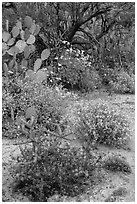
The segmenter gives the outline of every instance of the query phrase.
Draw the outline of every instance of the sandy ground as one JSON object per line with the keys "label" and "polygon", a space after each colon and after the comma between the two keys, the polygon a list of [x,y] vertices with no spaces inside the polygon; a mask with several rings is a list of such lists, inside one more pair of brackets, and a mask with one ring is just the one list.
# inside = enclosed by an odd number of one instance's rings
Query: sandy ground
{"label": "sandy ground", "polygon": [[113,191],[118,189],[120,187],[125,188],[127,192],[122,198],[122,196],[118,196],[115,201],[116,202],[135,202],[135,106],[134,101],[135,103],[135,97],[132,95],[115,95],[111,97],[107,97],[105,100],[114,105],[119,109],[120,109],[121,113],[129,120],[130,124],[130,129],[132,137],[130,145],[131,150],[129,151],[124,150],[120,149],[112,149],[114,150],[104,147],[100,147],[99,150],[107,154],[120,154],[120,155],[125,157],[132,169],[132,173],[128,175],[118,174],[109,172],[106,178],[106,179],[105,183],[101,184],[93,190],[93,200],[97,202],[102,202],[111,195]]}
{"label": "sandy ground", "polygon": [[[128,175],[119,174],[108,172],[104,172],[105,176],[105,181],[99,184],[93,188],[92,193],[92,195],[90,201],[99,202],[104,202],[108,197],[110,198],[113,192],[121,187],[126,190],[126,193],[123,193],[123,196],[116,196],[115,200],[111,198],[113,202],[134,202],[135,200],[135,96],[133,95],[113,95],[112,97],[104,96],[104,94],[99,93],[92,95],[92,94],[88,96],[88,99],[93,100],[98,100],[98,99],[107,101],[111,104],[115,105],[120,110],[123,115],[127,117],[130,123],[130,129],[132,136],[131,144],[130,145],[131,149],[130,151],[124,150],[111,149],[104,147],[103,146],[99,148],[100,153],[101,151],[107,154],[120,154],[125,157],[127,161],[130,165],[132,169],[132,173]],[[3,157],[3,162],[2,181],[3,197],[3,201],[8,202],[29,202],[28,198],[25,197],[20,194],[12,194],[12,185],[13,179],[10,173],[11,168],[14,163],[15,163],[12,158],[12,157],[17,156],[20,152],[18,146],[13,144],[17,142],[14,138],[14,140],[6,139],[2,139],[3,145],[3,151],[2,149]]]}

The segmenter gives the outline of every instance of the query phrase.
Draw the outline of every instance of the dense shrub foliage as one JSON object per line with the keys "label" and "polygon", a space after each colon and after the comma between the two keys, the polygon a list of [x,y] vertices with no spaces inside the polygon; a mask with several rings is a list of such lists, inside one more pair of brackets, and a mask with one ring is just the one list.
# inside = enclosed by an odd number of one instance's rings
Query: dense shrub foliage
{"label": "dense shrub foliage", "polygon": [[110,67],[106,66],[105,67],[102,63],[102,65],[99,69],[99,74],[102,79],[102,84],[107,85],[112,81],[115,81],[116,79],[116,70]]}
{"label": "dense shrub foliage", "polygon": [[105,200],[104,202],[119,202],[119,197],[123,197],[126,196],[127,192],[128,193],[126,188],[124,187],[119,187],[118,189],[114,190],[110,196],[106,199]]}
{"label": "dense shrub foliage", "polygon": [[120,72],[118,75],[117,73],[117,77],[115,82],[111,82],[112,89],[117,93],[127,93],[134,94],[135,92],[135,76],[133,73],[131,76],[127,73],[123,71],[124,72]]}
{"label": "dense shrub foliage", "polygon": [[58,69],[62,84],[67,88],[70,89],[79,90],[82,92],[86,92],[95,90],[96,88],[100,88],[101,84],[101,79],[98,72],[95,69],[93,65],[92,67],[92,61],[90,60],[90,56],[88,55],[85,56],[83,53],[78,50],[67,49],[66,52],[63,53],[59,60],[59,67]]}
{"label": "dense shrub foliage", "polygon": [[16,184],[13,190],[21,191],[24,195],[29,195],[32,201],[40,201],[42,202],[47,201],[48,198],[52,196],[56,193],[62,196],[69,196],[73,197],[81,193],[85,190],[87,186],[91,185],[92,177],[92,172],[96,166],[97,158],[91,155],[87,155],[82,149],[72,148],[68,145],[65,145],[63,149],[55,147],[55,150],[46,149],[46,147],[40,147],[40,151],[38,153],[38,159],[36,163],[31,162],[34,160],[33,150],[28,148],[24,153],[25,157],[26,157],[26,161],[24,161],[24,158],[19,158],[19,162],[17,167],[15,168],[15,172],[18,177],[16,177]]}
{"label": "dense shrub foliage", "polygon": [[117,172],[121,172],[126,174],[130,174],[132,171],[130,166],[126,160],[116,155],[112,155],[114,156],[110,156],[105,160],[103,162],[103,168],[104,168],[110,171],[117,173]]}
{"label": "dense shrub foliage", "polygon": [[125,117],[122,116],[120,112],[104,103],[100,102],[96,104],[86,103],[82,105],[78,104],[74,106],[73,110],[69,112],[67,117],[71,128],[72,128],[74,132],[81,141],[91,145],[94,144],[106,144],[104,145],[119,147],[126,144],[128,141],[130,137],[129,136],[129,131],[128,122]]}
{"label": "dense shrub foliage", "polygon": [[[35,109],[37,113],[36,120],[37,125],[41,125],[51,130],[54,130],[56,124],[60,124],[61,119],[64,113],[67,106],[68,101],[77,98],[77,95],[72,94],[68,92],[67,92],[60,87],[53,88],[49,88],[46,86],[40,83],[36,83],[35,81],[28,81],[24,83],[22,80],[18,80],[17,83],[21,90],[21,91],[16,97],[12,96],[9,92],[4,91],[3,94],[3,128],[6,127],[5,131],[3,133],[4,135],[8,135],[7,130],[9,133],[8,129],[11,129],[10,126],[13,126],[13,130],[16,123],[18,125],[20,124],[20,120],[19,118],[23,116],[26,117],[26,111],[31,107]],[[7,121],[9,121],[10,125],[7,124]],[[13,133],[14,137],[17,135]],[[32,111],[32,116],[33,114],[33,109]],[[13,116],[11,114],[12,112]]]}

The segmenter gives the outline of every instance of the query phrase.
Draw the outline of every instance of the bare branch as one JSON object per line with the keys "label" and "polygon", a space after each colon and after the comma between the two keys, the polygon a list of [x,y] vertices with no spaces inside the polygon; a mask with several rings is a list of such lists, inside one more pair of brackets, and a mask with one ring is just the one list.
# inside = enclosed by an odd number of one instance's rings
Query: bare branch
{"label": "bare branch", "polygon": [[88,10],[91,3],[92,2],[89,3],[88,1],[85,6],[83,8],[81,12],[81,15],[82,17],[84,13]]}
{"label": "bare branch", "polygon": [[111,10],[111,7],[108,7],[104,9],[96,12],[88,17],[87,19],[80,22],[79,23],[79,27],[87,22],[93,18],[99,15],[106,13]]}

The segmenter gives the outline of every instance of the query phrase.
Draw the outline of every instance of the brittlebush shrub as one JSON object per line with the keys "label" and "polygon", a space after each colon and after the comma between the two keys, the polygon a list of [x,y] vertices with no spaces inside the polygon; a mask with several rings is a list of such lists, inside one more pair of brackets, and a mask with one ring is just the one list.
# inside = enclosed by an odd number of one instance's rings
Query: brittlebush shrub
{"label": "brittlebush shrub", "polygon": [[59,61],[59,75],[61,79],[63,85],[66,85],[66,88],[70,86],[72,90],[78,90],[81,92],[86,92],[95,90],[96,88],[100,88],[101,86],[102,81],[101,78],[90,61],[88,61],[88,56],[81,55],[78,57],[76,52],[74,51],[70,52],[70,50],[66,50],[66,51]]}
{"label": "brittlebush shrub", "polygon": [[107,67],[109,66],[103,66],[103,64],[99,70],[99,74],[102,79],[102,84],[106,85],[111,81],[115,81],[116,79],[116,71],[114,69]]}
{"label": "brittlebush shrub", "polygon": [[84,106],[84,104],[81,106],[77,104],[77,105],[72,108],[73,110],[68,112],[67,118],[69,125],[73,131],[80,140],[89,144],[103,144],[112,147],[116,147],[118,148],[127,145],[130,138],[129,128],[129,124],[125,117],[117,110],[110,106],[101,102],[100,102],[92,104],[87,102]]}
{"label": "brittlebush shrub", "polygon": [[73,148],[72,149],[70,145],[66,144],[63,149],[56,147],[52,150],[41,146],[38,154],[38,158],[36,162],[33,162],[34,159],[33,150],[34,149],[28,148],[23,152],[26,158],[26,162],[23,157],[18,158],[18,162],[15,167],[14,172],[15,179],[14,192],[18,191],[29,197],[33,201],[46,202],[48,198],[55,194],[59,194],[61,196],[68,196],[73,197],[78,195],[82,193],[87,185],[90,179],[89,175],[92,176],[92,172],[95,168],[97,159],[95,156],[90,155],[90,158],[82,149]]}
{"label": "brittlebush shrub", "polygon": [[123,71],[124,72],[120,72],[117,76],[116,80],[114,83],[113,81],[111,82],[112,88],[115,91],[113,92],[125,94],[126,93],[134,94],[135,92],[135,76],[133,73],[131,76],[127,73]]}
{"label": "brittlebush shrub", "polygon": [[101,78],[98,73],[98,72],[94,70],[93,72],[93,70],[91,71],[88,70],[84,72],[82,78],[82,87],[85,92],[92,91],[94,91],[96,89],[101,88],[102,82]]}
{"label": "brittlebush shrub", "polygon": [[128,139],[129,139],[128,122],[119,112],[105,104],[97,104],[92,106],[80,115],[80,119],[79,130],[84,133],[84,131],[86,136],[92,143],[92,141],[99,144],[105,144],[105,145],[118,147],[123,145],[127,143]]}
{"label": "brittlebush shrub", "polygon": [[121,156],[114,155],[113,156],[109,156],[107,159],[103,160],[103,162],[102,167],[107,170],[114,172],[120,172],[124,173],[129,174],[132,172],[131,168],[127,161],[123,158],[119,157]]}
{"label": "brittlebush shrub", "polygon": [[23,84],[22,90],[23,90],[20,98],[19,101],[20,104],[23,108],[25,110],[29,107],[34,106],[38,111],[38,115],[37,122],[43,126],[53,131],[55,130],[56,125],[54,124],[60,124],[61,119],[65,112],[65,109],[68,104],[68,101],[76,98],[77,96],[73,94],[67,92],[60,87],[50,88],[41,84],[38,84],[33,82],[30,82]]}
{"label": "brittlebush shrub", "polygon": [[[67,92],[60,87],[50,88],[43,84],[32,81],[22,82],[24,81],[20,80],[19,79],[17,83],[21,90],[21,92],[20,93],[13,96],[9,91],[3,91],[3,104],[2,108],[3,124],[3,135],[12,138],[10,137],[15,137],[19,134],[17,128],[16,124],[18,125],[19,122],[18,119],[21,116],[25,116],[26,110],[30,107],[34,107],[37,111],[37,125],[40,125],[49,129],[53,131],[56,130],[56,126],[52,123],[60,123],[61,118],[64,113],[64,110],[69,100],[76,97],[75,95]],[[14,117],[11,116],[11,110],[13,110],[13,113]]]}
{"label": "brittlebush shrub", "polygon": [[[11,138],[17,137],[18,133],[17,132],[17,127],[15,123],[15,119],[14,121],[17,111],[21,111],[23,110],[19,110],[19,108],[18,97],[15,97],[15,95],[11,93],[9,89],[8,88],[6,89],[3,88],[2,101],[2,136],[5,136]],[[12,90],[13,92],[13,89]]]}

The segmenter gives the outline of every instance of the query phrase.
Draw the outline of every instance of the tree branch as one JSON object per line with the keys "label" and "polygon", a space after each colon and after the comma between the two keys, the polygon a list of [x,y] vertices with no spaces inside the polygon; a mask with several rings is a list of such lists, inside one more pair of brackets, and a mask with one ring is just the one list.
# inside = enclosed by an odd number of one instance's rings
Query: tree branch
{"label": "tree branch", "polygon": [[83,8],[81,12],[81,16],[83,16],[83,15],[89,8],[91,2],[89,3],[88,1],[85,6]]}
{"label": "tree branch", "polygon": [[106,7],[104,11],[104,9],[96,12],[88,17],[87,19],[80,22],[79,23],[79,27],[87,22],[92,19],[92,18],[102,14],[106,13],[111,10],[111,7],[107,7],[107,9]]}
{"label": "tree branch", "polygon": [[108,33],[108,32],[113,26],[113,25],[118,21],[114,20],[105,28],[106,29],[102,31],[96,38],[98,40],[106,34]]}

